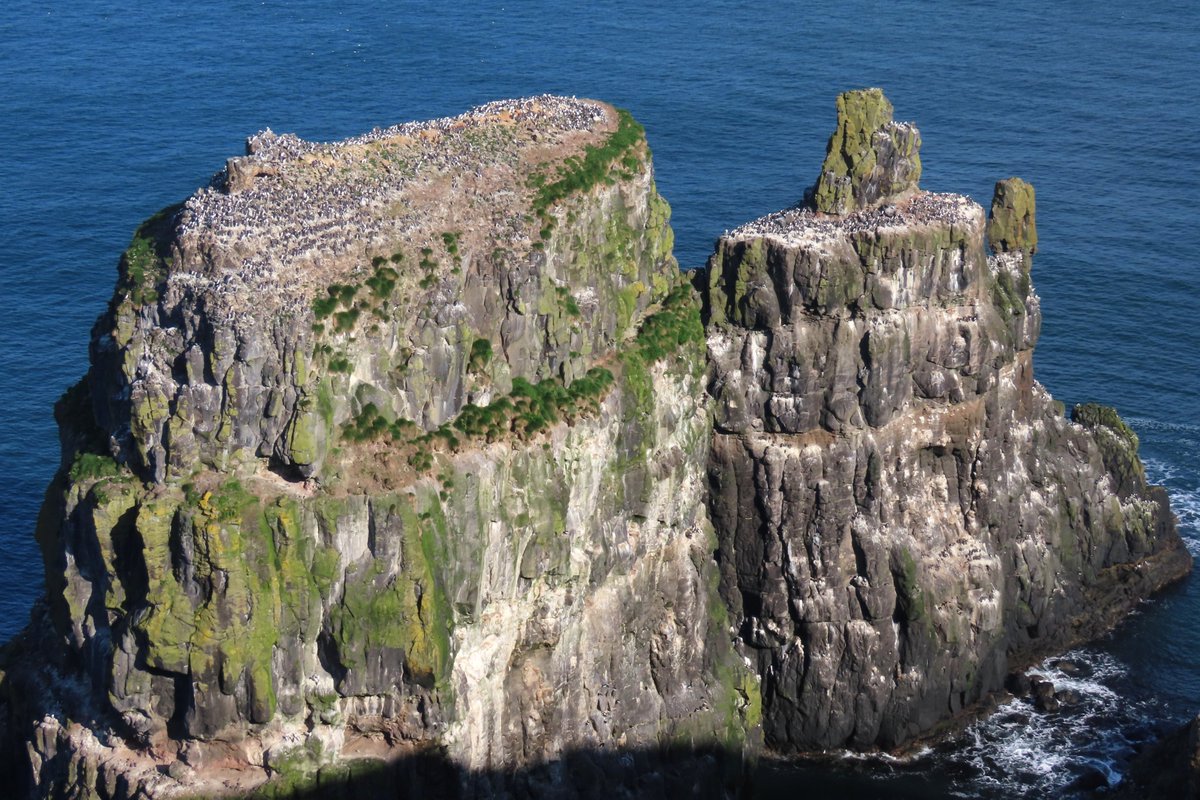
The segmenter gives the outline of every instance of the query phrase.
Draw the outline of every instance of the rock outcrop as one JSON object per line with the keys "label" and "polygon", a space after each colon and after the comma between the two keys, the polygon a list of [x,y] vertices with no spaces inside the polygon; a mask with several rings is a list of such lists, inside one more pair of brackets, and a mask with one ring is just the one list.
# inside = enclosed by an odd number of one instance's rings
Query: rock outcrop
{"label": "rock outcrop", "polygon": [[998,182],[995,187],[991,211],[987,227],[988,244],[994,254],[1021,252],[1030,257],[1037,251],[1036,208],[1035,191],[1031,185],[1019,178],[1012,177]]}
{"label": "rock outcrop", "polygon": [[1135,757],[1128,772],[1110,796],[1116,800],[1195,800],[1200,797],[1200,718],[1195,718],[1147,747]]}
{"label": "rock outcrop", "polygon": [[[719,745],[736,753],[757,720],[757,681],[734,651],[711,555],[716,546],[702,499],[711,428],[703,392],[704,349],[699,310],[673,258],[668,205],[657,195],[642,129],[628,114],[596,102],[544,97],[487,105],[458,118],[405,125],[327,146],[264,132],[205,189],[143,225],[122,260],[118,291],[94,330],[91,371],[57,407],[64,445],[63,470],[49,490],[38,533],[46,560],[47,598],[24,645],[46,668],[8,675],[10,722],[24,727],[25,777],[41,795],[148,797],[264,788],[275,794],[333,779],[349,764],[435,751],[459,769],[466,790],[489,771],[547,763],[578,751]],[[547,785],[570,788],[574,776],[558,772]]]}
{"label": "rock outcrop", "polygon": [[837,99],[837,128],[828,143],[826,156],[818,181],[811,191],[814,208],[823,213],[844,214],[869,207],[889,198],[917,188],[921,172],[919,131],[910,123],[893,122],[893,107],[879,88],[845,92]]}
{"label": "rock outcrop", "polygon": [[921,191],[918,129],[896,122],[881,91],[839,97],[839,123],[810,204],[751,222],[721,239],[695,293],[673,259],[668,205],[658,196],[642,128],[626,113],[593,101],[546,97],[489,104],[456,118],[409,124],[326,145],[263,131],[203,190],[145,222],[121,260],[117,292],[93,331],[90,372],[56,406],[64,454],[38,523],[47,587],[26,633],[0,651],[0,749],[6,778],[35,797],[364,796],[714,795],[734,791],[763,741],[774,752],[901,746],[975,707],[1034,657],[1105,630],[1139,599],[1190,568],[1161,489],[1147,486],[1133,434],[1110,408],[1079,406],[1070,421],[1031,376],[1040,309],[1029,279],[1036,237],[1032,188],[1015,178],[998,184],[990,222],[970,199]]}
{"label": "rock outcrop", "polygon": [[[751,222],[721,238],[707,268],[706,308],[716,429],[709,468],[712,516],[721,544],[722,590],[763,678],[764,740],[774,750],[897,747],[922,737],[1000,689],[1008,671],[1108,628],[1145,595],[1191,568],[1162,489],[1147,485],[1136,456],[1137,440],[1111,409],[1078,407],[1071,422],[1033,377],[1032,355],[1041,314],[1029,277],[1036,236],[1032,187],[1016,178],[998,183],[989,223],[982,208],[965,197],[920,192],[910,180],[880,181],[879,173],[896,174],[890,106],[874,91],[849,93],[838,100],[839,126],[815,194],[818,208],[795,208]],[[845,153],[858,154],[848,170],[829,166]]]}

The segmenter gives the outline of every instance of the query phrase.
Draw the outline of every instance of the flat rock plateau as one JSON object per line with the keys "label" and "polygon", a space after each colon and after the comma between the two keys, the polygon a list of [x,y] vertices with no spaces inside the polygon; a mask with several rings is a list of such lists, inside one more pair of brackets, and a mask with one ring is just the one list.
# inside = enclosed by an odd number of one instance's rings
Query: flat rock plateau
{"label": "flat rock plateau", "polygon": [[47,584],[26,631],[0,650],[0,754],[9,783],[29,798],[731,796],[747,791],[755,761],[837,749],[898,750],[937,735],[981,710],[1033,661],[1108,630],[1142,599],[1191,570],[1163,490],[1146,484],[1135,435],[1109,407],[1077,406],[1069,416],[1032,377],[1041,308],[1030,278],[1037,240],[1034,188],[1016,177],[998,182],[989,213],[969,198],[920,190],[920,135],[876,89],[843,93],[825,163],[803,202],[722,235],[705,269],[683,274],[673,257],[669,205],[658,195],[643,129],[628,113],[595,101],[546,96],[487,104],[458,117],[400,125],[330,144],[262,131],[198,193],[146,220],[120,261],[116,292],[92,331],[90,371],[55,406],[64,454],[37,525]]}

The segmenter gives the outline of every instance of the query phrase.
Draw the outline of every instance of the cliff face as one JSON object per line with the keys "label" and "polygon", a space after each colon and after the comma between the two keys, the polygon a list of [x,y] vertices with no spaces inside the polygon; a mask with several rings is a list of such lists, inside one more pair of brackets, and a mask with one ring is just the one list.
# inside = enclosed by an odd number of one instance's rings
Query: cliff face
{"label": "cliff face", "polygon": [[27,632],[0,652],[0,754],[32,796],[143,798],[336,791],[382,762],[418,763],[390,793],[563,795],[617,781],[628,796],[724,792],[762,739],[775,751],[904,745],[985,698],[1030,659],[1106,629],[1138,599],[1189,569],[1162,491],[1145,485],[1135,437],[1110,408],[1081,406],[1070,423],[1031,375],[1040,311],[1028,277],[1037,240],[1032,187],[1013,178],[998,185],[990,222],[971,200],[917,189],[920,138],[876,90],[847,94],[811,204],[749,223],[721,239],[696,296],[674,262],[668,205],[657,194],[643,131],[628,115],[597,102],[547,97],[491,104],[456,118],[408,124],[328,145],[262,132],[201,192],[143,224],[121,262],[117,292],[93,331],[91,371],[57,405],[64,455],[38,524],[48,589]]}
{"label": "cliff face", "polygon": [[[1001,687],[1008,671],[1108,628],[1146,594],[1190,569],[1162,489],[1147,486],[1136,457],[1137,440],[1110,408],[1077,407],[1073,423],[1033,378],[1032,359],[1041,313],[1029,277],[1037,236],[1032,188],[1015,178],[998,183],[989,224],[979,206],[962,196],[928,194],[901,180],[897,194],[880,190],[880,175],[910,174],[917,157],[896,147],[890,105],[873,91],[839,99],[839,124],[816,194],[817,210],[793,209],[763,218],[723,236],[708,266],[706,303],[716,430],[709,467],[712,515],[721,542],[722,589],[762,674],[766,744],[784,751],[841,747],[895,747],[925,734]],[[849,148],[872,168],[830,171],[830,161]],[[844,186],[838,202],[823,203],[825,185]],[[860,132],[864,117],[879,127],[874,136]]]}
{"label": "cliff face", "polygon": [[[86,791],[117,797],[251,789],[270,777],[272,793],[312,783],[349,759],[389,759],[434,744],[461,768],[485,769],[545,762],[572,750],[721,742],[738,749],[757,706],[757,684],[734,653],[710,555],[715,546],[702,499],[710,430],[703,390],[703,334],[698,310],[671,254],[669,208],[657,194],[641,128],[626,114],[599,103],[545,97],[481,107],[460,118],[409,125],[326,146],[260,133],[208,188],[143,225],[122,261],[118,291],[94,330],[91,372],[59,405],[65,469],[50,489],[39,529],[47,570],[47,613],[55,628],[39,646],[54,669],[14,677],[27,691],[54,697],[61,710],[40,718],[27,754],[37,793]],[[80,697],[63,688],[82,680]]]}
{"label": "cliff face", "polygon": [[146,222],[123,258],[119,291],[94,331],[89,384],[100,428],[139,477],[156,481],[187,477],[199,466],[225,471],[262,457],[296,475],[317,476],[342,423],[367,405],[431,431],[459,414],[463,406],[510,393],[516,381],[573,380],[631,330],[637,318],[674,283],[667,205],[653,190],[640,126],[626,114],[545,100],[516,106],[488,105],[454,120],[412,123],[327,146],[264,132],[249,140],[245,157],[232,159],[211,187]]}

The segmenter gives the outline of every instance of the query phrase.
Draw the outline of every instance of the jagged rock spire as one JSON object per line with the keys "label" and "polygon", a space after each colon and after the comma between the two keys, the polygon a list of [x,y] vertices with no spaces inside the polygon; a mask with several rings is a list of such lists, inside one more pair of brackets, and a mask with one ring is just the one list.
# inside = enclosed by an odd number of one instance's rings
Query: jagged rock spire
{"label": "jagged rock spire", "polygon": [[994,253],[1021,251],[1029,255],[1036,253],[1037,243],[1035,190],[1032,185],[1015,176],[996,182],[987,229],[988,242]]}
{"label": "jagged rock spire", "polygon": [[838,125],[828,144],[826,157],[812,196],[816,210],[827,213],[844,214],[874,205],[917,187],[921,171],[919,152],[921,141],[919,131],[913,124],[893,122],[893,107],[878,87],[841,93],[837,99]]}

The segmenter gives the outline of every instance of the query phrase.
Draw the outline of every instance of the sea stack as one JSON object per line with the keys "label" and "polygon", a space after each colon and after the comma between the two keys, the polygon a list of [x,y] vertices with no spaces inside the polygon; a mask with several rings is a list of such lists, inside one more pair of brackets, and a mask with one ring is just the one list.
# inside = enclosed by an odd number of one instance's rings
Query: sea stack
{"label": "sea stack", "polygon": [[93,331],[91,371],[58,405],[64,467],[49,489],[38,533],[46,559],[47,593],[5,679],[9,759],[36,796],[160,797],[318,792],[370,797],[390,788],[489,796],[507,786],[588,786],[597,773],[636,784],[661,747],[721,747],[732,759],[693,761],[678,781],[721,786],[757,723],[757,680],[737,653],[719,594],[703,481],[711,430],[704,390],[704,336],[697,303],[672,254],[668,204],[658,195],[642,127],[628,114],[598,102],[546,96],[485,105],[459,117],[407,124],[327,145],[264,132],[204,189],[142,225],[122,260],[118,290]]}
{"label": "sea stack", "polygon": [[195,195],[147,220],[120,261],[116,292],[92,331],[90,371],[56,405],[64,456],[38,522],[47,586],[25,632],[0,650],[0,774],[20,796],[122,800],[191,797],[729,796],[742,792],[756,758],[839,748],[901,748],[982,707],[1014,669],[1108,629],[1139,600],[1191,568],[1162,490],[1147,485],[1133,433],[1109,407],[1078,406],[1071,421],[1032,376],[1041,311],[1029,277],[1037,242],[1033,189],[1015,178],[999,183],[990,218],[969,198],[920,190],[919,134],[875,88],[839,97],[837,131],[808,203],[749,223],[722,237],[706,269],[685,277],[675,262],[669,205],[658,195],[643,129],[629,114],[597,101],[545,96],[487,104],[458,117],[403,124],[332,144],[262,131]]}
{"label": "sea stack", "polygon": [[1032,357],[1042,315],[1029,273],[1037,242],[1033,188],[1016,177],[997,183],[990,218],[968,197],[919,190],[918,130],[892,122],[891,106],[877,89],[844,93],[838,100],[838,126],[809,204],[745,224],[719,239],[704,280],[715,432],[709,471],[712,517],[719,538],[723,593],[762,680],[765,745],[784,752],[841,748],[895,748],[932,733],[1000,688],[1009,672],[1106,630],[1148,594],[1191,569],[1162,488],[1148,487],[1136,456],[1137,440],[1112,409],[1083,407],[1070,420],[1033,376]]}
{"label": "sea stack", "polygon": [[919,153],[921,142],[918,129],[910,123],[893,122],[893,107],[879,88],[844,92],[837,98],[837,128],[830,138],[819,178],[812,190],[813,208],[822,213],[843,214],[873,206],[881,201],[917,188],[921,172]]}

